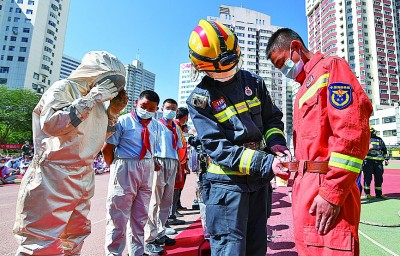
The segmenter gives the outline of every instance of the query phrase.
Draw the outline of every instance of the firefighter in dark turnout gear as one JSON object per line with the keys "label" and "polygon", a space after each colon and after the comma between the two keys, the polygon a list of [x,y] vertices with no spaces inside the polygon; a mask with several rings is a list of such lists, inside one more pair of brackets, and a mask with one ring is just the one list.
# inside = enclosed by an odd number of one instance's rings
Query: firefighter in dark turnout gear
{"label": "firefighter in dark turnout gear", "polygon": [[389,157],[387,153],[387,149],[384,142],[377,134],[376,130],[372,126],[370,129],[371,134],[369,150],[367,155],[363,163],[362,170],[364,174],[364,190],[367,199],[372,199],[370,192],[371,188],[370,187],[372,179],[372,175],[374,176],[375,192],[376,198],[384,199],[388,199],[388,197],[382,194],[383,173],[384,173],[383,163],[385,160],[385,165],[389,164],[388,163]]}
{"label": "firefighter in dark turnout gear", "polygon": [[280,159],[261,150],[266,147],[279,156],[287,155],[291,158],[283,132],[282,113],[273,103],[262,78],[257,75],[240,69],[240,49],[235,35],[223,25],[217,22],[201,20],[190,36],[189,45],[190,57],[195,70],[206,74],[187,100],[188,108],[203,148],[211,160],[204,180],[209,186],[208,192],[202,194],[206,207],[206,223],[210,239],[212,255],[266,255],[267,244],[265,231],[266,223],[266,206],[268,187],[274,174],[287,179],[289,175],[288,170],[282,166]]}

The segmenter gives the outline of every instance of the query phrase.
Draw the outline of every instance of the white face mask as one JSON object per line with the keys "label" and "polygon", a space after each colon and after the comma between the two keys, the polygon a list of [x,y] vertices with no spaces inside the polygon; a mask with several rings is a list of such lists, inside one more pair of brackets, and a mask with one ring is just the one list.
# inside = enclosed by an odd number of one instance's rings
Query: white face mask
{"label": "white face mask", "polygon": [[0,163],[0,168],[4,167],[6,165],[4,163]]}
{"label": "white face mask", "polygon": [[[285,62],[281,69],[280,69],[283,74],[288,78],[292,79],[296,79],[297,77],[302,71],[304,67],[304,63],[302,59],[301,58],[301,51],[300,53],[300,60],[296,63],[295,64],[291,58],[291,57],[288,58]],[[292,54],[291,49],[291,48],[290,47],[290,57]]]}
{"label": "white face mask", "polygon": [[213,79],[220,82],[224,82],[228,81],[233,78],[234,75],[224,78],[215,78]]}
{"label": "white face mask", "polygon": [[172,110],[163,110],[163,117],[168,120],[171,120],[175,118],[176,116],[176,111]]}
{"label": "white face mask", "polygon": [[220,82],[226,82],[232,79],[242,66],[243,61],[241,57],[235,67],[228,71],[218,73],[216,72],[206,72],[207,75],[213,79]]}
{"label": "white face mask", "polygon": [[149,119],[153,117],[154,117],[155,113],[154,112],[150,112],[138,106],[136,109],[136,113],[139,118],[144,119]]}

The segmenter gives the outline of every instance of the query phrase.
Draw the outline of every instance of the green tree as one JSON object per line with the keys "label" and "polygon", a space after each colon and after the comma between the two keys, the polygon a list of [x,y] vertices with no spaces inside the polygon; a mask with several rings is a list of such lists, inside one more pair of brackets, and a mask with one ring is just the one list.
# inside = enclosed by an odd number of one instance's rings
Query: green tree
{"label": "green tree", "polygon": [[0,106],[0,144],[11,143],[19,143],[25,140],[32,140],[32,112],[34,108],[39,101],[41,96],[28,90],[23,89],[11,90],[4,86],[0,86],[0,93],[1,97]]}

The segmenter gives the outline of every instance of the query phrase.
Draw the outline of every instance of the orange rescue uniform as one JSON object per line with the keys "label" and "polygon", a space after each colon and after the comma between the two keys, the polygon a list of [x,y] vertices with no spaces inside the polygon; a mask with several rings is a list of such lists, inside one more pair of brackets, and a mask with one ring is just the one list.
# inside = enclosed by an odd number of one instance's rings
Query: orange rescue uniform
{"label": "orange rescue uniform", "polygon": [[[356,184],[356,180],[361,168],[363,160],[367,154],[370,134],[369,129],[369,118],[372,112],[372,105],[346,61],[338,57],[325,57],[318,51],[305,65],[301,75],[304,79],[297,95],[294,108],[294,137],[295,157],[300,162],[298,172],[296,172],[293,190],[293,215],[296,247],[299,255],[359,255],[359,247],[358,228],[360,217],[360,193]],[[332,204],[341,206],[341,211],[334,224],[333,228],[325,235],[319,235],[315,227],[316,216],[308,213],[314,199],[318,194]],[[302,168],[304,161],[327,161],[329,170],[327,174],[314,173],[308,172]]]}

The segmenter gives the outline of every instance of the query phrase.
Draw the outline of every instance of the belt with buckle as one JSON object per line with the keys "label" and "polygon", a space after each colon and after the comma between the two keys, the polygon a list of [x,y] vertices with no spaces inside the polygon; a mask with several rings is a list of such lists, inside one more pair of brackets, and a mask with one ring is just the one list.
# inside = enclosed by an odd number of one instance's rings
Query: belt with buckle
{"label": "belt with buckle", "polygon": [[299,167],[300,163],[300,162],[295,161],[297,162],[283,162],[282,164],[284,167],[289,169],[289,171],[294,172],[298,171],[300,167],[304,172],[316,173],[327,174],[329,170],[328,165],[328,161],[304,161],[304,165]]}

